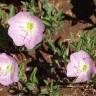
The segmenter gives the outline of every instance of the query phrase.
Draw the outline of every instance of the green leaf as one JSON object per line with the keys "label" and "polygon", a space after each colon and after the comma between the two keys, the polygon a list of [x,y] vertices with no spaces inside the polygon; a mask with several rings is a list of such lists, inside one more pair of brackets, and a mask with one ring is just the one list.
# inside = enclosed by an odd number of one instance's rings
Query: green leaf
{"label": "green leaf", "polygon": [[9,16],[11,17],[15,15],[15,9],[14,5],[10,5]]}
{"label": "green leaf", "polygon": [[35,67],[32,72],[30,76],[29,82],[30,81],[32,83],[37,83],[38,85],[38,81],[36,75],[37,71],[37,67]]}
{"label": "green leaf", "polygon": [[0,8],[0,18],[4,17],[3,16],[3,12]]}
{"label": "green leaf", "polygon": [[30,90],[32,90],[35,86],[35,84],[29,82],[27,83],[26,84],[27,88]]}
{"label": "green leaf", "polygon": [[20,64],[19,69],[19,77],[20,81],[25,82],[27,81],[25,73],[25,68],[24,64]]}

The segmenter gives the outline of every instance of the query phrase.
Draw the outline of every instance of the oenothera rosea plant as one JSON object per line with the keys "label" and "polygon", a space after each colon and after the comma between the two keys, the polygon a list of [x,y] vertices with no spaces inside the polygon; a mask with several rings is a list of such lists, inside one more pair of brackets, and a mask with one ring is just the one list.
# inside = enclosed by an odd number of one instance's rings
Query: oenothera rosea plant
{"label": "oenothera rosea plant", "polygon": [[31,49],[37,45],[37,44],[41,42],[43,38],[43,34],[45,27],[42,21],[37,17],[32,15],[28,12],[21,12],[17,13],[15,16],[11,17],[8,21],[9,26],[10,25],[8,30],[8,34],[13,40],[15,44],[15,45],[19,46],[23,46],[24,45],[27,49]]}
{"label": "oenothera rosea plant", "polygon": [[0,56],[0,83],[3,85],[7,86],[13,83],[14,82],[18,82],[19,79],[18,74],[18,69],[19,71],[18,66],[18,65],[16,61],[13,57],[10,56],[5,53],[1,53]]}
{"label": "oenothera rosea plant", "polygon": [[96,69],[95,65],[93,61],[89,55],[89,54],[82,50],[81,51],[73,53],[72,55],[71,53],[70,60],[70,61],[67,66],[67,76],[70,77],[76,77],[76,81],[75,79],[74,83],[84,82],[90,80],[92,74],[96,73]]}

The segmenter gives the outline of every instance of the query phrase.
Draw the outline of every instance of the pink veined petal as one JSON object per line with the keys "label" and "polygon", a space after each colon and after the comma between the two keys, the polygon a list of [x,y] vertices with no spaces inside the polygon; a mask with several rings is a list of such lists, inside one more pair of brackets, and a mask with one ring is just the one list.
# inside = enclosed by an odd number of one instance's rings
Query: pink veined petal
{"label": "pink veined petal", "polygon": [[89,54],[82,50],[81,51],[73,53],[72,55],[71,53],[70,60],[74,61],[72,60],[76,61],[84,58],[90,58]]}
{"label": "pink veined petal", "polygon": [[45,27],[41,20],[35,16],[31,16],[29,19],[31,20],[29,21],[33,21],[32,22],[35,26],[36,27],[32,30],[33,34],[34,32],[39,33],[43,33],[45,29]]}
{"label": "pink veined petal", "polygon": [[[70,62],[67,66],[67,73],[68,77],[73,77],[73,76],[76,77],[77,77],[77,78],[74,83],[77,83],[84,82],[90,79],[91,74],[96,73],[96,68],[94,62],[89,55],[89,54],[82,50],[81,51],[73,53],[70,57]],[[84,67],[84,63],[86,65],[87,63],[88,66],[83,69],[82,68]],[[79,73],[75,76],[74,73],[76,72]],[[75,68],[78,70],[73,69]]]}
{"label": "pink veined petal", "polygon": [[86,52],[82,50],[78,52],[79,57],[82,58],[90,58],[89,54]]}
{"label": "pink veined petal", "polygon": [[19,81],[19,77],[18,72],[19,72],[18,67],[18,65],[14,63],[14,71],[12,75],[13,75],[12,79],[14,82],[18,82]]}
{"label": "pink veined petal", "polygon": [[92,73],[95,74],[96,74],[96,69],[95,64],[93,64]]}
{"label": "pink veined petal", "polygon": [[0,71],[0,83],[3,85],[7,86],[13,83],[14,82],[18,82],[13,80],[13,76],[15,76],[13,73],[15,72],[9,73],[2,72],[2,74]]}
{"label": "pink veined petal", "polygon": [[32,15],[31,16],[29,12],[19,12],[19,13],[9,19],[8,24],[11,26],[15,26],[13,25],[18,26],[23,26],[23,27],[27,24],[25,23],[31,22],[36,25],[35,31],[38,32],[36,31],[43,32],[45,28],[45,27],[41,20],[37,17]]}
{"label": "pink veined petal", "polygon": [[[15,62],[16,64],[16,60],[10,56],[5,53],[1,53],[0,56],[0,62],[14,63]],[[1,64],[2,64],[3,63],[1,63]]]}
{"label": "pink veined petal", "polygon": [[[74,62],[74,63],[70,63],[73,64],[75,66],[77,65],[77,67],[79,69],[80,66],[82,66],[82,63],[80,63],[82,60],[84,63],[89,65],[89,70],[88,70],[91,74],[93,69],[93,64],[94,64],[93,60],[90,57],[88,54],[85,54],[85,55],[84,54],[82,56],[80,52],[82,52],[85,53],[82,51],[79,52],[79,54],[76,52],[76,54],[74,53],[71,56],[70,58],[71,58],[71,62]],[[79,56],[80,55],[80,56]]]}
{"label": "pink veined petal", "polygon": [[77,77],[78,75],[78,71],[77,66],[74,66],[71,61],[69,64],[68,62],[67,69],[67,77]]}
{"label": "pink veined petal", "polygon": [[41,42],[43,38],[43,33],[37,33],[33,34],[33,36],[29,37],[26,38],[25,43],[25,47],[29,49],[30,49],[34,48],[37,44]]}
{"label": "pink veined petal", "polygon": [[[3,54],[0,54],[0,69],[1,67],[0,72],[0,83],[3,85],[7,86],[13,83],[14,82],[18,82],[19,77],[18,76],[18,65],[15,60],[15,59],[5,53],[1,53]],[[12,64],[13,70],[9,70],[11,69],[7,70],[9,64]],[[9,68],[10,68],[10,67],[9,66]]]}
{"label": "pink veined petal", "polygon": [[0,56],[1,63],[0,64],[0,68],[1,66],[4,67],[8,65],[6,64],[13,64],[14,69],[12,73],[9,73],[5,74],[5,72],[0,72],[0,83],[7,86],[8,85],[14,82],[18,82],[19,78],[18,77],[18,66],[15,60],[15,59],[12,58],[4,53],[3,52]]}
{"label": "pink veined petal", "polygon": [[82,73],[84,74],[80,74],[74,82],[75,83],[79,83],[84,82],[90,80],[90,75],[92,74]]}
{"label": "pink veined petal", "polygon": [[12,76],[10,75],[8,76],[7,76],[4,78],[0,78],[0,83],[3,85],[7,86],[13,83]]}
{"label": "pink veined petal", "polygon": [[9,60],[8,56],[4,53],[0,54],[0,61],[3,62],[9,61]]}
{"label": "pink veined petal", "polygon": [[12,63],[14,68],[12,74],[12,78],[11,78],[13,82],[18,82],[19,81],[18,72],[19,72],[18,65],[15,59],[10,56],[9,59],[10,59],[10,63]]}
{"label": "pink veined petal", "polygon": [[[6,73],[5,72],[0,72],[0,81],[6,77]],[[1,64],[0,64],[1,65]],[[1,67],[1,66],[0,66]]]}
{"label": "pink veined petal", "polygon": [[17,27],[15,26],[13,27],[9,27],[8,34],[13,40],[14,42],[17,46],[21,46],[24,45],[24,40],[26,35],[27,34],[21,31],[23,30],[19,30],[17,31],[15,27]]}
{"label": "pink veined petal", "polygon": [[18,26],[24,26],[27,24],[25,23],[31,22],[36,25],[36,30],[40,32],[43,32],[45,28],[44,24],[42,22],[38,17],[32,15],[31,16],[29,12],[19,12],[19,13],[12,17],[8,20],[8,24],[11,26],[15,26],[13,25]]}
{"label": "pink veined petal", "polygon": [[25,25],[28,20],[29,16],[30,18],[29,12],[21,12],[17,13],[15,16],[11,17],[8,21],[8,24],[14,26],[12,25],[17,25],[17,26],[21,25]]}
{"label": "pink veined petal", "polygon": [[[29,49],[33,48],[34,46],[42,41],[43,33],[43,32],[45,28],[44,24],[42,22],[38,17],[34,16],[33,16],[28,12],[20,12],[18,13],[14,16],[11,18],[10,18],[8,22],[10,26],[8,32],[9,35],[13,40],[15,44],[15,45],[19,46],[23,46],[25,43],[25,47]],[[33,28],[31,30],[27,30],[26,28],[26,24],[29,24],[27,23],[31,23],[33,24]]]}
{"label": "pink veined petal", "polygon": [[21,26],[11,25],[8,30],[8,34],[10,32],[21,36],[24,37],[26,36],[26,30],[24,30],[24,26]]}
{"label": "pink veined petal", "polygon": [[[28,32],[25,40],[25,43],[26,43],[26,41],[30,41],[31,39],[34,39],[32,40],[35,43],[37,42],[37,43],[42,41],[42,38],[43,38],[43,32],[45,28],[44,24],[42,23],[42,21],[40,20],[37,17],[33,16],[31,17],[31,21],[34,21],[34,26],[33,29],[29,33]],[[34,46],[34,43],[33,46]],[[33,20],[32,19],[33,19]],[[26,45],[26,44],[25,45]],[[28,44],[29,45],[29,44]]]}

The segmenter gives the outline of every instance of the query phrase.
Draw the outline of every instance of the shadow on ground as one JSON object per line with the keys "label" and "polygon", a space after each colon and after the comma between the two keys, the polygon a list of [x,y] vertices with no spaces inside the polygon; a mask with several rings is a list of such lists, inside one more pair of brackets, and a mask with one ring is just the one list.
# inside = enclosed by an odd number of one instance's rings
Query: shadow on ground
{"label": "shadow on ground", "polygon": [[8,33],[8,29],[4,27],[1,25],[0,26],[0,50],[5,51],[10,50],[13,45],[13,43],[10,37],[9,38],[7,31]]}

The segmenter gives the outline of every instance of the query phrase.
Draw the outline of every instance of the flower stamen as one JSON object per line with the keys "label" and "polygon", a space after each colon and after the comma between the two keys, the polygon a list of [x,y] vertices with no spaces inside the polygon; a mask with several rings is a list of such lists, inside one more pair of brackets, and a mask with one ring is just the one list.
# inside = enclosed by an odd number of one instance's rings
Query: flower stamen
{"label": "flower stamen", "polygon": [[8,73],[12,72],[13,68],[12,64],[8,64],[6,68],[6,72],[8,72]]}
{"label": "flower stamen", "polygon": [[89,68],[89,64],[86,64],[84,61],[80,61],[80,69],[79,67],[80,72],[87,72]]}
{"label": "flower stamen", "polygon": [[31,31],[33,28],[33,23],[29,22],[25,25],[25,29],[29,31]]}

